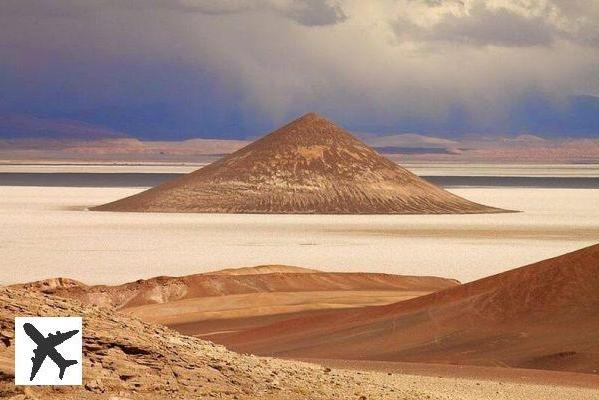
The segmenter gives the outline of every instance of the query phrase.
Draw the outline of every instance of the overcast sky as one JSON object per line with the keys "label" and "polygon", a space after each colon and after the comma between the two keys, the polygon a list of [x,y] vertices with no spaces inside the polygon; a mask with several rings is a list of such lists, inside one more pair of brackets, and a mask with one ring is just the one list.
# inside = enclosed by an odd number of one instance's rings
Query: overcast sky
{"label": "overcast sky", "polygon": [[414,132],[448,137],[472,133],[517,133],[597,135],[598,98],[573,96],[599,96],[599,0],[143,0],[1,0],[0,13],[0,114],[29,114],[80,119],[109,126],[145,137],[253,137],[307,111],[319,111],[353,130],[380,133]]}

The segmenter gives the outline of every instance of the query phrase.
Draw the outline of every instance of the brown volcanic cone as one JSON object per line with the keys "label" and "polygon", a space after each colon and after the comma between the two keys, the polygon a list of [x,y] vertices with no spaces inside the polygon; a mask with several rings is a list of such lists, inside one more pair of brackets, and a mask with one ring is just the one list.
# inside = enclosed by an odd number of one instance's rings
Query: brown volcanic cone
{"label": "brown volcanic cone", "polygon": [[429,213],[483,213],[504,211],[463,199],[425,181],[380,155],[339,127],[317,114],[310,113],[224,158],[194,172],[133,196],[94,208],[94,210],[111,211],[195,212],[218,213],[329,213],[333,214],[354,213],[406,214]]}
{"label": "brown volcanic cone", "polygon": [[599,244],[577,251],[469,283],[453,287],[424,296],[390,305],[335,312],[316,318],[300,318],[235,335],[221,337],[218,341],[240,351],[292,357],[424,362],[517,367],[599,373]]}

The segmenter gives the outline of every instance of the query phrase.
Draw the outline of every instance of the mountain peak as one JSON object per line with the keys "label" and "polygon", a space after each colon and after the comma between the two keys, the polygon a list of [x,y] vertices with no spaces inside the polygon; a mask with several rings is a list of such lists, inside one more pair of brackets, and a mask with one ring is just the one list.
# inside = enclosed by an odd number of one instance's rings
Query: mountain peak
{"label": "mountain peak", "polygon": [[289,124],[300,123],[305,123],[324,122],[332,124],[334,124],[334,123],[322,115],[316,112],[309,112],[302,115],[296,119],[290,122]]}
{"label": "mountain peak", "polygon": [[309,112],[304,114],[295,121],[302,120],[308,120],[321,119],[325,119],[326,121],[326,118],[315,112]]}
{"label": "mountain peak", "polygon": [[273,137],[285,137],[294,138],[301,142],[311,141],[318,142],[327,141],[326,136],[351,136],[350,134],[330,120],[313,111],[305,114],[258,140],[258,142]]}
{"label": "mountain peak", "polygon": [[454,195],[420,178],[379,154],[336,124],[315,113],[308,113],[230,155],[192,173],[134,196],[95,208],[97,210],[126,211],[150,211],[228,213],[283,213],[368,214],[461,213],[502,212],[497,209],[477,204]]}

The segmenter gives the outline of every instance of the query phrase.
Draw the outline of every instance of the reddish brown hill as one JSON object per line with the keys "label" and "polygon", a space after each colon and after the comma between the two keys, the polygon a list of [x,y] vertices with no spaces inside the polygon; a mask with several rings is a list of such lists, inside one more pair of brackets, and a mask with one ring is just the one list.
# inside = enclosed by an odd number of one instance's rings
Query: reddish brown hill
{"label": "reddish brown hill", "polygon": [[[296,267],[278,266],[259,266],[251,268],[232,269],[178,277],[163,276],[114,286],[97,285],[91,286],[66,278],[56,278],[11,286],[69,298],[74,298],[88,304],[121,308],[134,307],[151,304],[159,304],[188,299],[246,294],[281,292],[352,291],[416,291],[431,292],[457,285],[456,281],[444,278],[404,276],[379,273],[330,273]],[[272,270],[281,272],[268,272]]]}
{"label": "reddish brown hill", "polygon": [[94,210],[109,211],[199,212],[216,213],[395,213],[404,214],[427,213],[472,213],[501,212],[502,210],[477,204],[454,195],[420,178],[380,155],[338,126],[316,114],[307,114],[230,155],[192,173],[130,197],[94,208]]}
{"label": "reddish brown hill", "polygon": [[122,309],[145,320],[165,324],[187,334],[213,336],[225,332],[240,331],[303,315],[315,315],[341,308],[354,308],[375,305],[388,304],[426,294],[456,285],[456,280],[432,277],[417,277],[372,273],[329,273],[303,268],[278,265],[270,265],[250,268],[239,268],[181,277],[160,277],[114,286],[89,286],[67,279],[53,279],[21,285],[15,287],[79,300],[85,303]]}
{"label": "reddish brown hill", "polygon": [[295,357],[404,361],[524,367],[598,373],[599,369],[599,260],[599,244],[587,248],[490,277],[396,304],[330,313],[326,317],[302,318],[249,331],[241,335],[225,335],[218,340],[240,351]]}

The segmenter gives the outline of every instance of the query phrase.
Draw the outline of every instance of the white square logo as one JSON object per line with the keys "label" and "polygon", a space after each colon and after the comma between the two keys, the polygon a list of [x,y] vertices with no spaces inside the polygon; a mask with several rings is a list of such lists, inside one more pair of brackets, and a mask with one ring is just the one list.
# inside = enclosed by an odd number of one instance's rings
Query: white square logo
{"label": "white square logo", "polygon": [[82,317],[15,317],[15,385],[82,385]]}

